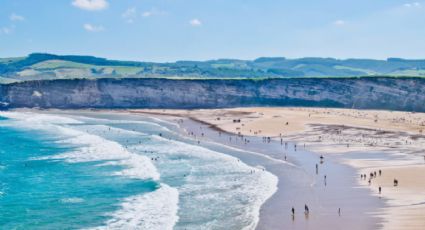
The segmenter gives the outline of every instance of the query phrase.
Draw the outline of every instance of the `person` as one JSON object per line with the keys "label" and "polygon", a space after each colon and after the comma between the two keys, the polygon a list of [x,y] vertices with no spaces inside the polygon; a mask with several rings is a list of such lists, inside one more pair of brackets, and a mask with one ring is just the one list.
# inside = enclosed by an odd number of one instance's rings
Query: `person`
{"label": "person", "polygon": [[341,208],[338,208],[338,215],[341,216]]}
{"label": "person", "polygon": [[383,171],[379,170],[379,176],[381,176],[382,172]]}
{"label": "person", "polygon": [[328,176],[324,175],[324,181],[325,187],[327,184],[327,177]]}
{"label": "person", "polygon": [[293,218],[295,214],[295,210],[293,206],[291,210],[292,214],[292,216]]}
{"label": "person", "polygon": [[308,215],[309,213],[309,209],[307,205],[305,203],[305,214]]}
{"label": "person", "polygon": [[379,194],[381,194],[381,187],[379,187]]}
{"label": "person", "polygon": [[316,174],[318,174],[318,164],[316,164]]}

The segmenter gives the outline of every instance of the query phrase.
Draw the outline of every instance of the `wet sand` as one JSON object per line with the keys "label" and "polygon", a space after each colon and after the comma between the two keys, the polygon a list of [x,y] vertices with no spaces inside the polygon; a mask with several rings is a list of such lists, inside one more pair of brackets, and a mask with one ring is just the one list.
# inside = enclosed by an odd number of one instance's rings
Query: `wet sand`
{"label": "wet sand", "polygon": [[[351,168],[331,160],[326,160],[321,164],[318,156],[300,147],[295,148],[295,143],[288,142],[286,147],[278,141],[263,142],[262,138],[250,137],[247,145],[240,137],[222,132],[220,136],[217,131],[192,120],[183,121],[182,127],[189,132],[193,132],[198,137],[205,133],[200,142],[211,141],[240,149],[242,153],[235,155],[246,163],[253,165],[259,165],[279,177],[278,190],[263,206],[261,210],[259,223],[256,229],[342,229],[349,223],[352,229],[374,229],[378,227],[379,218],[365,214],[376,211],[384,205],[378,200],[371,197],[367,189],[356,187],[356,178],[352,176],[354,172]],[[307,217],[304,213],[304,207],[306,203],[309,207],[310,212]],[[295,207],[295,216],[293,220],[290,210]],[[315,173],[315,164],[319,164],[319,173]],[[341,207],[341,216],[337,211]],[[324,174],[327,178],[325,186]],[[251,151],[251,154],[244,151]]]}
{"label": "wet sand", "polygon": [[[261,137],[242,137],[230,133],[222,132],[213,127],[188,118],[156,115],[159,118],[174,122],[180,126],[180,131],[188,137],[201,142],[199,144],[212,149],[219,147],[218,151],[222,151],[237,157],[247,164],[262,167],[279,177],[278,191],[261,207],[260,221],[256,229],[344,229],[348,223],[351,229],[375,229],[379,227],[380,218],[368,213],[377,211],[384,206],[382,200],[373,197],[369,189],[357,186],[357,180],[354,169],[346,165],[340,164],[336,159],[327,159],[322,163],[317,155],[306,150],[301,146],[295,147],[296,143],[288,142],[286,146],[278,140],[263,141]],[[304,213],[304,204],[309,206],[310,212],[307,217]],[[291,216],[291,207],[295,207],[295,218]],[[316,163],[319,170],[317,174],[315,168]],[[249,143],[244,142],[245,138],[249,139]],[[337,212],[341,208],[341,215]],[[324,179],[327,175],[326,184]]]}
{"label": "wet sand", "polygon": [[[421,134],[425,124],[425,114],[401,112],[308,108],[242,108],[240,109],[206,110],[147,110],[130,112],[170,115],[177,117],[191,118],[198,126],[200,121],[205,127],[209,126],[212,133],[206,136],[213,141],[267,155],[273,159],[284,160],[286,154],[288,162],[295,164],[290,170],[273,160],[269,163],[262,162],[265,168],[280,178],[278,192],[263,206],[258,229],[337,229],[341,228],[356,229],[425,229],[425,190],[424,183],[425,164],[424,151],[425,137]],[[228,143],[215,137],[220,130],[225,131],[234,136],[240,134],[251,141],[247,145],[243,140],[238,143]],[[382,175],[372,178],[370,186],[367,180],[360,179],[360,174],[368,174],[382,169]],[[321,153],[326,159],[324,165],[319,163],[319,174],[315,175],[315,166]],[[307,220],[303,213],[304,202],[309,204],[311,212]],[[290,217],[290,207],[296,206],[296,217],[293,221]],[[290,142],[287,149],[280,147],[280,139]],[[262,137],[271,137],[271,143],[263,143]],[[327,175],[328,185],[323,185],[323,174]],[[393,181],[396,177],[400,184],[394,188]],[[296,153],[291,142],[299,144]],[[337,213],[338,206],[342,208],[341,218]],[[377,192],[380,186],[383,193]],[[191,127],[183,127],[189,131]]]}

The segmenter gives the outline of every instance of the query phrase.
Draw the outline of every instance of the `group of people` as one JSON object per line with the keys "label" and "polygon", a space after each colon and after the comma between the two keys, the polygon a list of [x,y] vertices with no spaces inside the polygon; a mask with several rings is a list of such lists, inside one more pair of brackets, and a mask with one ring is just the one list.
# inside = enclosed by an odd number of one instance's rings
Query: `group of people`
{"label": "group of people", "polygon": [[[310,213],[310,210],[307,204],[305,204],[304,209],[304,213],[306,218],[308,218]],[[295,208],[293,207],[291,209],[292,217],[294,220],[295,216]],[[341,208],[338,208],[338,212],[337,210],[339,216],[341,216]]]}
{"label": "group of people", "polygon": [[[305,204],[304,209],[304,213],[306,216],[307,218],[310,212],[309,208],[307,204]],[[292,214],[293,219],[295,216],[295,209],[293,206],[291,210]]]}
{"label": "group of people", "polygon": [[[372,172],[370,172],[368,182],[369,185],[371,185],[372,179],[377,177],[377,175],[381,176],[382,175],[382,171],[380,170],[378,171],[378,175],[376,171]],[[365,174],[361,174],[361,178],[362,180],[366,180],[367,179],[367,175]]]}
{"label": "group of people", "polygon": [[[380,176],[382,175],[382,171],[380,170],[378,170],[378,174],[376,171],[372,172],[369,173],[369,178],[367,178],[367,175],[365,174],[361,174],[361,179],[364,180],[368,179],[368,183],[370,186],[372,182],[372,179],[377,178],[375,177]],[[393,183],[394,187],[398,186],[398,179],[395,178],[393,181]],[[383,193],[382,192],[382,187],[380,186],[379,185],[378,190],[379,194]]]}

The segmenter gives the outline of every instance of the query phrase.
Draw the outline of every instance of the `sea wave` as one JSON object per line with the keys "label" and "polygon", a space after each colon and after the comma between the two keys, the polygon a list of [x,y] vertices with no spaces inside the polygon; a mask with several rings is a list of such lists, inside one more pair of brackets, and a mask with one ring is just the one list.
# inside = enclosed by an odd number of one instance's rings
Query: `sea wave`
{"label": "sea wave", "polygon": [[141,195],[137,195],[125,198],[121,204],[121,209],[111,214],[111,219],[108,220],[104,226],[92,228],[93,230],[116,229],[138,229],[161,230],[165,230],[172,229],[179,219],[177,215],[179,198],[178,190],[162,183],[160,188],[152,192]]}
{"label": "sea wave", "polygon": [[[196,214],[200,219],[201,224],[195,220],[196,225],[186,225],[184,229],[215,228],[222,228],[224,225],[232,228],[232,224],[238,223],[237,227],[245,226],[242,229],[255,229],[259,221],[260,208],[277,190],[278,178],[274,175],[260,167],[249,166],[235,157],[199,146],[177,141],[171,140],[157,136],[153,138],[156,141],[147,145],[140,145],[136,148],[140,151],[153,152],[158,155],[173,156],[179,158],[183,161],[187,161],[187,158],[191,158],[190,170],[185,177],[186,182],[183,186],[178,187],[181,197],[187,197],[191,201],[180,205],[186,205],[185,210],[197,210]],[[220,222],[213,218],[218,215],[222,216]],[[232,209],[232,213],[225,213]],[[160,157],[164,160],[168,157]],[[168,164],[168,162],[163,162],[163,164]],[[198,210],[203,206],[203,210]]]}
{"label": "sea wave", "polygon": [[[264,168],[259,166],[249,166],[242,162],[237,158],[224,153],[213,151],[204,147],[155,135],[150,136],[151,141],[141,144],[135,144],[130,147],[138,152],[148,152],[154,156],[160,156],[161,160],[156,163],[161,170],[161,164],[165,165],[166,171],[160,173],[173,177],[179,177],[178,174],[184,174],[186,184],[177,187],[179,193],[183,200],[183,207],[185,201],[190,200],[189,205],[183,208],[186,210],[195,210],[194,216],[198,216],[200,218],[188,220],[183,216],[184,226],[177,226],[183,229],[216,228],[222,229],[224,225],[230,227],[235,223],[238,228],[249,229],[255,229],[259,220],[260,209],[264,202],[272,196],[277,190],[277,186],[278,180],[276,176],[264,170]],[[177,163],[172,161],[180,158],[184,161],[190,159],[189,172],[182,172],[181,162],[176,164],[180,165],[174,169],[171,165]],[[115,132],[125,133],[129,135],[133,138],[137,138],[137,132],[140,136],[146,134],[138,131],[132,131],[122,128],[115,128]],[[213,218],[218,214],[222,215],[222,219],[219,221]],[[135,121],[129,121],[121,120],[120,123],[132,124]],[[158,124],[161,128],[174,133],[165,126]],[[233,213],[228,214],[219,212],[225,212],[233,209]],[[231,208],[224,208],[228,206],[234,206]]]}
{"label": "sea wave", "polygon": [[[0,112],[0,115],[14,119],[17,124],[23,127],[47,131],[60,136],[59,143],[74,146],[73,150],[65,153],[40,158],[36,160],[61,160],[72,163],[100,161],[96,166],[117,165],[124,166],[122,170],[115,171],[113,174],[132,178],[160,180],[160,176],[168,177],[168,181],[161,180],[160,187],[152,192],[131,196],[123,199],[119,210],[109,214],[111,218],[105,222],[105,226],[100,226],[93,229],[172,229],[173,227],[185,229],[241,229],[255,229],[259,220],[260,206],[276,192],[278,180],[276,176],[261,168],[247,165],[235,157],[186,142],[172,140],[155,135],[148,135],[133,129],[115,128],[104,124],[112,124],[104,121],[94,124],[87,125],[82,118],[73,116],[42,114],[38,120],[38,113],[28,113]],[[152,157],[161,156],[154,164],[147,156]],[[161,130],[170,130],[162,125],[154,125]],[[127,143],[126,138],[132,139],[134,143]],[[183,221],[184,225],[179,225],[178,219]],[[133,140],[143,140],[142,144]],[[176,184],[174,180],[183,180]],[[128,125],[135,122],[128,120]]]}
{"label": "sea wave", "polygon": [[[156,164],[159,169],[164,176],[182,178],[179,176],[184,176],[185,183],[181,186],[177,186],[181,198],[180,206],[186,210],[181,218],[185,225],[176,227],[184,229],[215,228],[221,229],[225,226],[230,227],[235,223],[234,227],[246,229],[255,229],[258,223],[261,205],[277,191],[278,180],[276,176],[266,171],[263,167],[246,165],[237,158],[221,152],[213,151],[204,147],[155,135],[151,135],[149,141],[142,144],[131,144],[131,149],[137,152],[151,153],[153,157],[161,156]],[[114,128],[112,133],[125,133],[131,140],[147,134],[135,130],[129,125],[128,129],[122,128]],[[188,161],[188,172],[182,171],[184,161]],[[121,120],[116,123],[137,124],[133,121]],[[154,125],[161,126],[161,130],[172,131],[161,124]],[[153,125],[149,122],[139,122],[138,124]],[[106,127],[99,127],[96,132],[101,132]],[[197,212],[191,217],[187,217],[191,211]],[[221,214],[220,222],[214,218]],[[160,168],[166,168],[163,173]],[[224,213],[231,209],[231,213]],[[195,215],[199,219],[193,219]],[[173,165],[178,166],[173,169]]]}
{"label": "sea wave", "polygon": [[80,203],[84,202],[84,199],[82,198],[75,197],[71,197],[69,198],[64,198],[59,201],[62,203]]}
{"label": "sea wave", "polygon": [[42,130],[63,137],[57,142],[64,144],[68,144],[74,146],[75,150],[56,155],[35,158],[34,160],[63,160],[70,163],[88,162],[97,161],[113,161],[116,165],[120,165],[126,167],[121,171],[115,172],[115,175],[127,176],[132,178],[143,179],[150,179],[157,180],[161,177],[150,159],[142,155],[133,153],[129,151],[117,142],[111,141],[90,133],[78,130],[70,126],[70,124],[84,124],[80,121],[69,117],[41,114],[26,112],[28,113],[3,112],[1,115],[15,120],[18,125],[28,128]]}
{"label": "sea wave", "polygon": [[[46,132],[56,136],[57,142],[68,146],[72,146],[73,150],[60,154],[35,158],[32,160],[62,160],[69,163],[90,162],[100,161],[105,163],[96,164],[97,166],[116,165],[123,166],[124,169],[116,171],[112,174],[137,179],[159,181],[160,175],[151,160],[145,156],[130,151],[117,142],[109,140],[95,134],[90,130],[82,131],[81,128],[84,128],[84,122],[70,117],[41,114],[29,112],[22,113],[12,112],[0,112],[0,116],[7,117],[11,119],[7,124],[12,126],[25,129],[38,130]],[[175,224],[178,220],[177,212],[179,195],[177,189],[171,187],[161,182],[160,187],[154,191],[128,197],[123,199],[119,209],[115,212],[110,214],[111,218],[105,222],[105,225],[94,229],[172,229]],[[82,202],[85,201],[78,198],[68,198],[60,201],[66,203]],[[101,128],[116,131],[114,128],[105,126],[97,126]]]}

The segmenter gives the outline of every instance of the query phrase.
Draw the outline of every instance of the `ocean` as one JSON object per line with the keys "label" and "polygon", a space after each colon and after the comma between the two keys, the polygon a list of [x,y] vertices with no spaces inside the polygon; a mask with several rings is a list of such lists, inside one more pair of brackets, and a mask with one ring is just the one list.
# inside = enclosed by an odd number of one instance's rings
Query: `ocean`
{"label": "ocean", "polygon": [[220,152],[198,145],[196,141],[186,138],[172,128],[174,124],[152,118],[95,113],[31,112],[18,111],[14,112],[0,112],[0,223],[1,229],[254,229],[258,223],[260,207],[276,191],[278,179],[272,174],[257,167],[248,165],[224,151]]}

